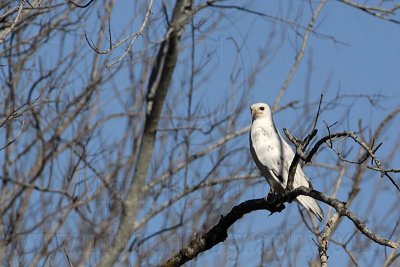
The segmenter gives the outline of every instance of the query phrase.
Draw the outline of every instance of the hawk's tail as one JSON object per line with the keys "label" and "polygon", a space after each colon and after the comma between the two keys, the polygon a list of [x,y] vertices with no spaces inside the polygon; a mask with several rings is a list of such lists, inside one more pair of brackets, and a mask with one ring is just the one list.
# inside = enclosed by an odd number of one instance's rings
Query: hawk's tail
{"label": "hawk's tail", "polygon": [[312,198],[308,196],[301,195],[296,198],[296,200],[302,204],[306,209],[310,211],[317,217],[319,221],[322,221],[324,216],[324,214],[322,210],[316,201]]}

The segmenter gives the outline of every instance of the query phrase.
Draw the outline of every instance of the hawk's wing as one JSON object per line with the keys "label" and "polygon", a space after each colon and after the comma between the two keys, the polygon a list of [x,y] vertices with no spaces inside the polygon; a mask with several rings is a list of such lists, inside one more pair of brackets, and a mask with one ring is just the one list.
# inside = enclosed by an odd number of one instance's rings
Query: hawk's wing
{"label": "hawk's wing", "polygon": [[[269,131],[262,128],[252,128],[250,134],[250,150],[256,164],[274,192],[278,192],[283,191],[286,187],[288,174],[291,163],[294,157],[294,153],[292,149],[285,141],[276,130],[274,131]],[[323,219],[323,212],[313,198],[306,196],[299,196],[295,199],[300,202],[303,206],[315,214],[320,221]],[[309,188],[311,185],[301,168],[301,166],[297,166],[293,184],[294,189],[300,186],[303,186]]]}
{"label": "hawk's wing", "polygon": [[[274,189],[281,191],[286,187],[288,174],[291,163],[294,157],[294,153],[292,149],[280,135],[277,131],[273,132],[269,132],[261,128],[257,128],[251,130],[250,137],[251,153],[258,167],[263,175]],[[310,187],[310,184],[308,179],[303,172],[300,166],[297,166],[294,181],[294,188],[301,186]],[[279,185],[279,189],[275,187]]]}

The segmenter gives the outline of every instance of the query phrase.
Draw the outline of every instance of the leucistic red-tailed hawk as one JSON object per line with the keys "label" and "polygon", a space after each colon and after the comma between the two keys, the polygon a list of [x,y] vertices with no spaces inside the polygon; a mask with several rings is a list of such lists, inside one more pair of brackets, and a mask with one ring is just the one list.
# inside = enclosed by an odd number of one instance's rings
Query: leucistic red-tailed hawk
{"label": "leucistic red-tailed hawk", "polygon": [[[270,107],[264,103],[256,103],[251,106],[252,124],[250,134],[250,150],[253,158],[262,175],[265,177],[270,187],[270,194],[283,193],[286,187],[288,178],[289,168],[295,155],[292,149],[281,136],[277,130],[274,124]],[[307,196],[301,195],[295,199],[307,209],[311,211],[321,222],[323,218],[323,212],[320,207],[314,199]],[[312,187],[309,180],[305,175],[300,166],[298,164],[294,178],[293,188],[303,186],[308,188]]]}

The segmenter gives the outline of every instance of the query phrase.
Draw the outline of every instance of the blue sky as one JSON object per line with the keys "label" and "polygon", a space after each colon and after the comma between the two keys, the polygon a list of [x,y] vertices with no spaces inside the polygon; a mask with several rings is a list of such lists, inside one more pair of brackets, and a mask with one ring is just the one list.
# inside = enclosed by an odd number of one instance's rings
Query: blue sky
{"label": "blue sky", "polygon": [[[333,129],[356,131],[359,119],[374,129],[387,114],[400,104],[400,26],[374,17],[336,1],[328,1],[317,21],[315,33],[311,35],[303,60],[281,101],[281,105],[298,100],[297,109],[288,109],[275,115],[275,121],[281,133],[284,126],[300,137],[305,131],[304,123],[309,125],[315,111],[305,115],[302,108],[308,101],[316,103],[324,93],[323,108],[338,95],[346,95],[334,109],[327,109],[322,112],[318,126],[321,136],[327,134],[322,121],[330,123],[339,122]],[[246,2],[249,8],[277,18],[272,20],[234,10],[208,8],[196,15],[195,21],[205,20],[204,25],[217,27],[212,33],[197,31],[195,36],[200,39],[196,46],[196,63],[200,64],[210,60],[202,73],[195,77],[195,89],[192,106],[200,106],[200,116],[221,106],[235,109],[242,98],[248,106],[255,102],[265,102],[272,105],[293,63],[302,39],[293,29],[304,32],[304,28],[291,25],[281,20],[294,21],[299,25],[307,26],[311,14],[308,1],[287,0],[259,1],[227,1],[220,4],[242,4]],[[310,233],[299,230],[297,205],[292,203],[281,213],[270,216],[265,212],[255,212],[247,215],[230,229],[228,240],[205,252],[186,266],[215,266],[216,262],[226,266],[257,266],[262,252],[267,251],[269,246],[277,246],[278,255],[274,255],[274,266],[285,265],[290,257],[296,257],[297,266],[304,266],[318,255]],[[390,215],[387,209],[379,209],[399,199],[399,195],[386,179],[380,179],[377,174],[369,172],[362,186],[362,193],[350,208],[372,223],[371,228],[376,227],[379,234],[387,238],[391,230],[392,222],[387,220],[380,225],[373,225],[382,217],[391,219],[400,217],[400,209],[394,209]],[[101,92],[98,116],[124,110],[122,103],[129,107],[130,93],[128,70],[124,68]],[[143,12],[131,7],[133,1],[119,0],[111,17],[111,29],[114,41],[120,37],[136,31],[140,25]],[[187,60],[190,55],[188,28],[183,42],[184,48],[175,71],[167,104],[178,104],[174,112],[186,111],[187,100],[180,90],[187,90],[187,85],[179,83],[188,76],[190,66]],[[96,12],[104,12],[102,7],[96,6],[89,23],[77,31],[73,38],[82,38],[83,48],[88,56],[82,59],[82,64],[76,67],[77,89],[84,78],[94,52],[85,44],[82,31],[88,32],[89,38],[95,39],[99,23]],[[217,197],[215,203],[224,214],[235,205],[247,199],[263,197],[268,191],[267,183],[262,182],[249,189],[238,199],[231,203],[229,196],[243,189],[235,184],[230,185],[226,195]],[[333,190],[331,185],[338,173],[333,172],[327,173],[312,165],[304,169],[317,189],[330,194]],[[166,27],[163,17],[159,12],[161,1],[155,1],[149,32],[150,39],[155,42],[161,38]],[[109,121],[103,131],[108,146],[119,141],[127,128],[122,128],[127,118]],[[398,140],[399,122],[397,118],[385,132],[381,140],[384,144],[377,154],[383,159]],[[127,60],[120,63],[133,68],[136,75],[140,75],[144,39],[139,38],[132,49],[132,63]],[[154,256],[152,264],[159,264],[160,255],[172,255],[182,247],[182,236],[172,236],[170,247],[159,247],[161,252]],[[331,244],[328,252],[331,266],[344,266],[349,261],[343,250]],[[208,173],[210,166],[204,163],[215,159],[216,154],[190,166],[189,175]],[[345,219],[334,237],[343,241],[352,235],[355,227]],[[368,265],[374,258],[383,259],[385,248],[374,246],[362,259],[361,264]],[[260,54],[268,58],[268,64],[262,66],[253,84],[247,81],[247,76],[256,68]],[[280,246],[284,237],[278,227],[282,222],[290,233],[289,248],[298,252],[287,255],[286,247]],[[239,128],[250,124],[250,116],[246,109],[235,121],[235,127]],[[335,162],[336,156],[327,150],[316,157],[315,162]],[[162,215],[152,221],[144,231],[155,232],[158,227],[164,227]],[[244,135],[232,141],[232,147],[248,147],[248,136]],[[338,193],[339,199],[347,196],[350,175],[344,178],[343,186]],[[205,137],[200,137],[191,146],[192,151],[201,150]],[[50,66],[57,57],[46,50],[42,55]],[[399,169],[399,154],[386,167]],[[366,237],[359,235],[350,242],[350,246],[366,241]],[[378,187],[383,193],[371,204],[370,197]],[[372,106],[365,94],[375,99],[380,94],[379,106]],[[122,46],[111,53],[111,58],[117,58],[127,46]],[[213,140],[218,140],[225,132],[211,132]],[[159,172],[164,172],[170,162],[166,161],[160,164]],[[73,48],[70,42],[65,43],[66,50]],[[236,73],[238,78],[231,82],[232,72]],[[185,232],[187,239],[195,233],[190,231]],[[213,24],[221,14],[218,24]],[[231,159],[240,162],[241,157]],[[106,57],[101,55],[101,60],[106,61]],[[322,205],[326,214],[327,205]],[[145,88],[134,88],[136,92]],[[115,96],[121,92],[120,100]],[[197,165],[205,169],[196,170]],[[109,45],[104,42],[103,50]],[[307,87],[309,96],[304,93]],[[174,209],[181,207],[179,202]],[[131,152],[128,144],[127,154]],[[155,43],[150,49],[156,49]]]}
{"label": "blue sky", "polygon": [[[374,17],[336,1],[328,1],[319,17],[306,49],[303,60],[281,101],[282,105],[297,100],[300,107],[306,104],[305,87],[309,89],[309,102],[318,102],[320,94],[324,94],[324,105],[340,94],[352,96],[341,100],[339,107],[322,112],[319,125],[320,136],[326,134],[322,120],[332,123],[338,122],[335,130],[356,130],[359,118],[366,125],[376,126],[384,116],[400,104],[400,26]],[[195,78],[194,106],[199,105],[204,113],[225,103],[233,109],[242,96],[250,104],[256,102],[265,102],[272,105],[293,63],[302,39],[293,29],[304,32],[303,28],[294,27],[281,20],[295,21],[298,25],[307,26],[311,15],[308,1],[247,1],[248,8],[263,12],[278,19],[272,20],[235,10],[206,9],[196,15],[196,21],[205,20],[205,25],[212,26],[217,16],[222,15],[214,31],[203,36],[199,30],[195,36],[201,38],[196,47],[196,63],[211,59],[204,72]],[[276,266],[285,265],[286,248],[279,248],[283,236],[275,226],[287,219],[286,227],[291,233],[289,241],[290,249],[297,249],[296,260],[299,266],[304,266],[318,254],[310,232],[297,231],[297,220],[291,220],[298,217],[296,204],[290,204],[284,212],[268,217],[265,212],[256,212],[246,216],[232,227],[227,241],[200,255],[197,259],[186,266],[215,266],[215,261],[230,267],[236,262],[241,266],[257,266],[263,247],[268,251],[268,246],[277,245]],[[125,30],[132,33],[140,26],[141,18],[130,8],[129,1],[117,1],[111,18],[114,41]],[[304,114],[293,109],[289,109],[275,115],[275,121],[282,134],[282,128],[286,127],[296,134],[303,134],[304,128],[299,123],[305,123]],[[191,50],[186,46],[175,71],[173,83],[169,98],[180,97],[180,90],[187,90],[178,82],[188,76],[189,69],[188,56]],[[327,193],[332,193],[331,182],[336,178],[336,173],[322,175],[316,167],[306,167],[306,171],[316,188]],[[361,216],[367,213],[369,207],[364,201],[377,185],[378,175],[374,174],[363,183],[363,192],[350,209],[360,211]],[[226,213],[233,206],[247,199],[262,197],[268,192],[268,185],[261,183],[246,192],[236,203],[224,203],[225,197],[220,198],[221,213]],[[156,41],[160,39],[166,26],[159,12],[160,3],[156,1],[151,19],[150,39]],[[342,249],[331,244],[329,248],[330,264],[334,266],[343,266],[349,261]],[[385,134],[385,143],[378,155],[384,156],[396,140],[398,130],[394,124]],[[246,82],[246,76],[255,69],[260,54],[265,53],[269,63],[262,67],[253,84]],[[334,238],[343,240],[352,235],[355,227],[345,219]],[[378,205],[393,201],[395,192],[387,180],[381,180],[380,185],[390,193],[386,196],[377,198]],[[372,107],[366,98],[359,95],[383,95],[389,97],[382,100],[379,107]],[[113,94],[111,86],[109,92],[104,91],[104,110],[115,110],[117,106],[107,96]],[[140,37],[132,49],[134,61],[139,62],[143,43]],[[121,89],[130,85],[126,72],[122,72],[115,81]],[[181,242],[173,242],[169,248],[159,248],[169,256],[180,249]],[[243,113],[237,120],[237,126],[244,126],[250,123],[249,113]],[[317,159],[318,163],[336,159],[332,154],[323,153]],[[153,231],[164,222],[162,216],[151,223],[149,229]],[[246,134],[235,142],[237,146],[249,146]],[[373,222],[383,214],[377,209],[370,214]],[[372,252],[364,257],[362,263],[368,264],[374,256]],[[239,78],[232,84],[231,78],[232,70],[236,70]],[[344,186],[339,192],[339,198],[347,195],[348,188]],[[126,46],[112,52],[112,57],[117,58]],[[358,235],[352,242],[365,241],[366,237]],[[229,1],[221,3],[242,5],[243,1]],[[119,135],[112,126],[108,131],[111,136]],[[377,248],[378,257],[384,252],[384,248]],[[231,185],[232,193],[242,188]],[[160,257],[155,257],[153,263],[158,265]],[[88,25],[86,29],[90,34],[93,25]],[[185,99],[182,99],[182,110],[185,110]],[[193,143],[194,150],[202,148]],[[170,239],[181,241],[179,236]],[[140,64],[135,65],[139,74]],[[122,121],[115,120],[115,127]],[[344,181],[344,185],[349,185],[351,181]],[[399,217],[399,209],[393,215]],[[326,214],[328,207],[322,205]],[[219,133],[210,133],[217,138]],[[194,233],[186,232],[188,237]],[[235,97],[229,98],[229,93]],[[385,236],[389,233],[379,233]]]}
{"label": "blue sky", "polygon": [[[383,21],[336,1],[329,1],[319,17],[315,30],[319,33],[333,37],[336,41],[314,35],[311,36],[303,61],[282,100],[282,104],[297,100],[304,104],[304,90],[306,83],[308,68],[307,61],[312,59],[312,73],[310,79],[310,101],[318,101],[320,94],[324,94],[325,104],[339,94],[352,96],[365,95],[383,95],[388,97],[381,102],[379,107],[371,107],[367,98],[359,97],[344,98],[341,102],[342,106],[323,113],[319,125],[324,134],[323,120],[331,123],[338,121],[337,130],[357,130],[358,119],[362,119],[364,125],[369,124],[374,128],[382,118],[400,104],[400,26],[393,23]],[[218,66],[205,87],[206,95],[225,91],[216,88],[230,88],[229,76],[237,52],[237,46],[241,46],[240,61],[244,73],[251,71],[257,61],[258,51],[264,47],[266,42],[278,52],[273,56],[270,64],[263,69],[252,88],[248,88],[249,104],[255,102],[265,102],[272,104],[294,61],[296,49],[300,44],[301,38],[295,35],[287,24],[280,22],[268,22],[263,18],[235,11],[226,11],[233,15],[224,17],[221,29],[209,38],[205,45],[199,45],[201,54],[201,48],[215,47],[220,50],[215,59]],[[230,233],[230,239],[199,256],[199,266],[219,261],[231,267],[239,259],[239,266],[257,266],[261,251],[261,242],[273,242],[280,237],[280,232],[270,231],[268,225],[281,222],[287,216],[286,212],[266,218],[265,213],[259,212],[250,214],[236,224]],[[249,8],[287,19],[294,19],[298,9],[302,9],[305,14],[299,23],[306,26],[310,15],[305,1],[294,1],[292,12],[287,12],[289,1],[255,1]],[[317,250],[308,233],[294,231],[289,243],[299,248],[298,266],[303,266],[316,256]],[[360,211],[361,218],[370,208],[363,200],[376,186],[377,175],[372,174],[363,184],[363,192],[357,201],[352,205],[351,210]],[[296,122],[303,116],[292,110],[288,110],[274,116],[282,134],[282,128],[296,129]],[[330,264],[334,266],[342,266],[348,262],[348,258],[342,249],[332,244],[329,248]],[[398,121],[386,132],[384,145],[378,154],[384,156],[396,140],[398,125]],[[352,235],[355,226],[345,220],[334,237],[340,240],[344,240]],[[375,211],[368,215],[375,219],[382,215],[377,207],[393,200],[393,195],[388,194],[387,198],[383,197],[378,198]],[[370,263],[373,257],[382,256],[384,249],[375,247],[377,255],[368,250],[361,262],[365,264]],[[317,188],[323,191],[325,182],[311,176],[317,172],[305,168]],[[280,38],[268,39],[271,28],[275,28],[279,36],[284,31],[282,44]],[[263,189],[257,188],[246,196],[251,197],[261,197]],[[208,105],[219,99],[203,97],[198,100]],[[345,185],[339,192],[339,197],[346,197],[348,190]],[[365,240],[365,236],[359,236],[351,241],[354,245]],[[292,205],[290,215],[298,217],[297,208]],[[391,187],[390,182],[381,179],[382,187]],[[248,114],[243,114],[243,124],[249,123]],[[224,246],[228,246],[228,256],[222,252]],[[389,231],[379,233],[386,237]],[[288,228],[297,226],[289,223]],[[286,257],[283,249],[281,257]],[[394,213],[399,215],[399,209]],[[393,194],[395,190],[388,190]]]}

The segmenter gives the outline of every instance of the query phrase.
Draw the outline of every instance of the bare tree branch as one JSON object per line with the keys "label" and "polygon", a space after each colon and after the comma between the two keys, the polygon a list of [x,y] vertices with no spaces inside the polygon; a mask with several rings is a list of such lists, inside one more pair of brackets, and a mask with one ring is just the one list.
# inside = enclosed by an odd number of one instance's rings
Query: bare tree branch
{"label": "bare tree branch", "polygon": [[154,63],[148,86],[146,109],[146,115],[141,143],[138,154],[139,156],[132,184],[128,193],[128,197],[123,201],[123,213],[121,221],[114,240],[112,248],[107,251],[99,262],[99,266],[111,266],[127,244],[133,232],[135,219],[139,208],[142,192],[148,172],[148,168],[153,152],[156,132],[159,122],[165,98],[167,94],[177,59],[179,50],[178,49],[181,36],[185,25],[189,19],[186,11],[191,5],[191,1],[187,0],[178,0],[176,3],[170,26],[165,36],[165,40],[161,43],[156,61]]}
{"label": "bare tree branch", "polygon": [[316,135],[318,131],[317,131],[316,127],[320,113],[321,105],[323,97],[323,95],[321,95],[317,113],[315,119],[313,127],[310,134],[302,141],[299,140],[289,133],[287,129],[284,129],[284,132],[288,139],[295,144],[296,148],[296,152],[294,157],[289,168],[288,179],[287,184],[285,189],[289,191],[293,189],[293,185],[294,179],[296,173],[296,169],[301,157],[302,157],[304,160],[305,156],[304,152],[311,141]]}
{"label": "bare tree branch", "polygon": [[[351,264],[395,266],[399,260],[398,250],[382,248],[378,242],[393,245],[377,235],[399,242],[398,204],[400,196],[395,188],[384,180],[370,178],[381,174],[398,188],[400,139],[395,133],[400,107],[386,87],[371,95],[350,90],[340,77],[328,73],[320,64],[330,70],[329,61],[319,62],[320,57],[309,56],[305,84],[294,78],[309,47],[331,52],[345,44],[329,33],[330,27],[318,27],[342,18],[334,12],[321,19],[323,10],[332,11],[333,6],[321,1],[274,1],[268,6],[253,2],[232,2],[224,0],[122,1],[69,0],[65,1],[15,0],[0,2],[0,221],[0,265],[86,266],[90,265],[153,266],[184,248],[174,261],[188,260],[220,241],[221,254],[207,254],[205,261],[214,260],[227,254],[232,265],[250,264],[292,266],[306,264],[305,250],[314,249],[290,242],[294,234],[307,232],[317,246],[313,262],[318,265],[329,257],[345,257]],[[288,187],[288,195],[281,195],[281,203],[268,203],[263,199],[239,203],[269,189],[252,161],[248,149],[248,107],[255,96],[277,105],[273,112],[282,111],[291,132],[309,133],[300,139],[288,132],[288,138],[296,145],[296,160],[292,163],[291,176],[297,163],[303,160],[307,165],[307,176],[318,179],[313,184],[332,199],[342,200],[328,208],[325,224],[319,223],[300,207],[300,217],[285,211],[288,216],[270,217],[268,223],[252,222],[237,229],[230,226],[253,209],[280,211],[298,192]],[[336,1],[352,15],[360,11],[368,15],[359,17],[351,23],[363,23],[365,19],[385,29],[378,36],[393,34],[393,25],[386,21],[398,19],[399,4],[388,1],[352,1]],[[285,69],[293,40],[298,48],[285,77],[281,77],[284,91],[275,90],[266,73],[275,73],[277,64]],[[240,249],[244,240],[234,234],[233,230],[243,233],[250,229],[246,242],[262,246],[250,263],[244,261]],[[337,120],[337,124],[326,125],[326,134],[316,137],[317,121]],[[354,118],[352,108],[362,106],[369,121]],[[333,98],[322,103],[311,97],[318,90]],[[256,91],[260,84],[268,84],[268,94],[260,96]],[[299,90],[283,100],[291,83]],[[358,126],[357,132],[337,129],[347,122],[350,129]],[[372,256],[363,253],[377,248],[386,251]],[[382,61],[391,55],[385,49],[379,49]],[[376,36],[374,29],[359,28],[365,34]],[[355,49],[359,44],[350,36],[347,42]],[[360,71],[357,67],[351,80],[358,79]],[[318,79],[312,79],[313,70],[318,68]],[[376,64],[373,57],[365,59],[368,64]],[[328,244],[339,249],[334,255]],[[356,237],[365,240],[353,246]],[[319,106],[317,116],[309,113]],[[391,111],[386,116],[381,113],[390,107]],[[357,55],[351,54],[346,60],[354,60]],[[185,243],[195,232],[191,244]],[[279,232],[279,247],[274,235]],[[357,210],[357,217],[348,211]],[[198,258],[200,266],[204,258]]]}
{"label": "bare tree branch", "polygon": [[307,28],[304,34],[301,46],[298,51],[296,55],[295,61],[280,90],[277,97],[274,102],[273,109],[277,109],[280,104],[281,100],[287,89],[297,70],[299,66],[302,61],[308,42],[310,35],[318,17],[321,11],[325,5],[327,1],[325,0],[321,0],[318,6],[313,13]]}
{"label": "bare tree branch", "polygon": [[374,7],[366,5],[367,4],[360,4],[350,0],[341,0],[339,1],[345,4],[356,8],[368,14],[381,19],[389,21],[393,23],[400,24],[400,21],[393,18],[388,17],[396,13],[394,12],[400,9],[400,4],[394,4],[392,7],[385,9],[379,6],[379,5]]}
{"label": "bare tree branch", "polygon": [[8,34],[12,32],[14,28],[17,24],[19,21],[20,17],[23,12],[24,4],[25,4],[25,0],[20,0],[19,2],[17,14],[12,24],[4,29],[0,34],[0,45],[4,42]]}
{"label": "bare tree branch", "polygon": [[200,253],[210,249],[217,244],[224,241],[228,236],[227,232],[230,226],[245,215],[253,211],[260,210],[267,210],[273,213],[282,211],[284,207],[283,203],[290,201],[300,195],[310,196],[331,206],[338,212],[340,216],[344,216],[351,220],[356,227],[366,236],[373,241],[381,245],[394,248],[398,248],[399,244],[387,239],[380,237],[367,228],[363,222],[353,213],[346,208],[346,204],[334,198],[332,198],[327,195],[312,189],[303,187],[298,187],[276,199],[273,203],[265,199],[255,199],[246,201],[232,208],[232,210],[225,216],[221,216],[220,221],[210,230],[205,234],[201,236],[195,237],[190,241],[188,245],[183,248],[175,255],[162,264],[162,266],[167,267],[180,266],[196,257]]}
{"label": "bare tree branch", "polygon": [[85,4],[84,5],[78,4],[71,0],[68,1],[73,4],[75,6],[79,8],[86,8],[96,0],[91,0],[89,1]]}

